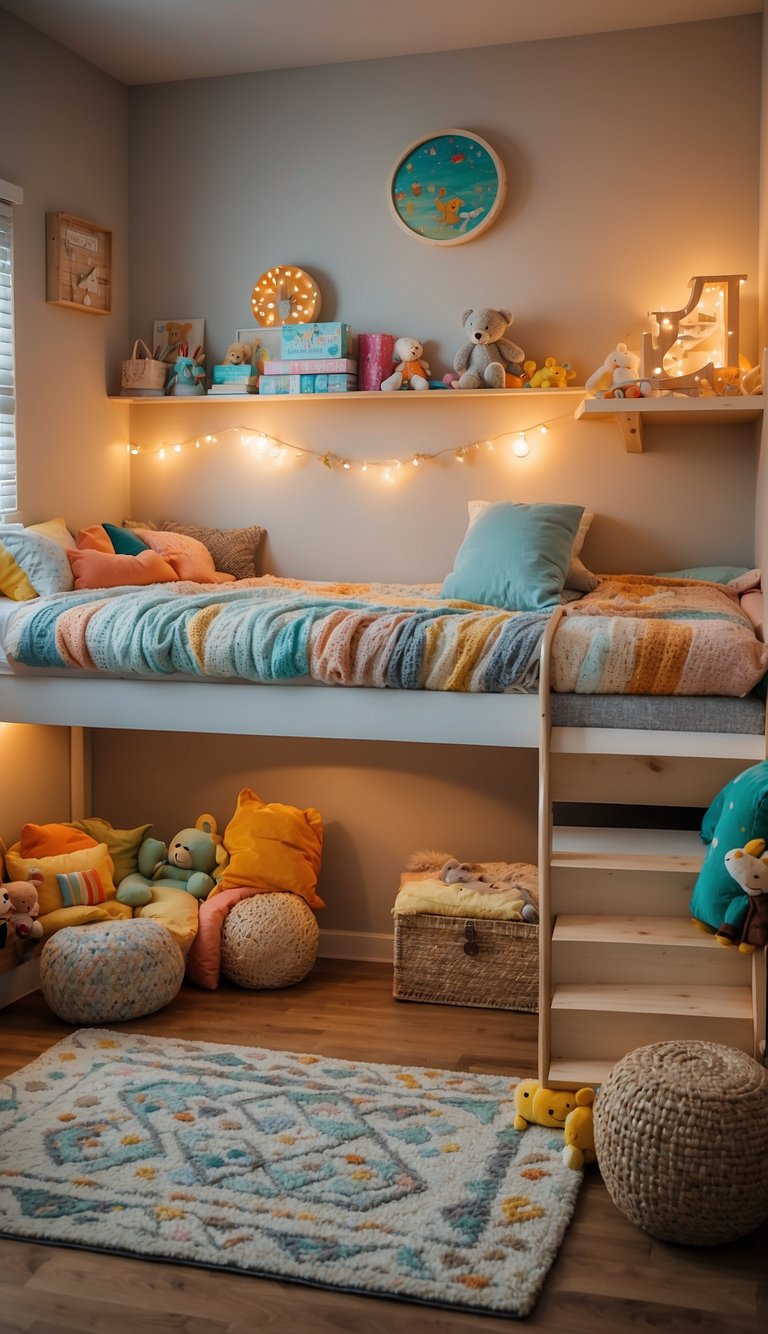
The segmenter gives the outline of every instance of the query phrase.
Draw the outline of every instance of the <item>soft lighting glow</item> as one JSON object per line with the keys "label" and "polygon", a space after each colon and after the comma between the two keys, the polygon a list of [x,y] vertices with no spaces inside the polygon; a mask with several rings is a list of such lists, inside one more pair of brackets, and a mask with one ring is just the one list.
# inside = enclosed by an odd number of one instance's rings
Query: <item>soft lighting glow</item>
{"label": "soft lighting glow", "polygon": [[164,448],[160,448],[158,456],[160,460],[164,460],[166,456],[165,450]]}
{"label": "soft lighting glow", "polygon": [[181,453],[182,451],[182,445],[178,443],[176,444],[175,444],[173,448],[175,453]]}
{"label": "soft lighting glow", "polygon": [[530,451],[530,446],[525,434],[522,430],[518,435],[513,444],[513,452],[516,457],[521,458],[526,457]]}

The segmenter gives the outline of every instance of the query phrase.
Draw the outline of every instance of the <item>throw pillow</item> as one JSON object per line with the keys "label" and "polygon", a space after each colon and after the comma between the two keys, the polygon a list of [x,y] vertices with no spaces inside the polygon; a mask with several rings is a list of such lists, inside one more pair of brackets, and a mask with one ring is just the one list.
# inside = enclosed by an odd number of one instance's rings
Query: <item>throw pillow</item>
{"label": "throw pillow", "polygon": [[103,523],[103,527],[109,538],[113,549],[117,554],[136,555],[149,548],[149,544],[141,539],[137,532],[108,523]]}
{"label": "throw pillow", "polygon": [[[594,518],[594,513],[584,511],[577,531],[565,580],[565,587],[582,592],[591,592],[597,587],[599,580],[584,564],[579,557],[585,539]],[[487,509],[498,502],[470,500],[468,505],[469,527]]]}
{"label": "throw pillow", "polygon": [[72,822],[73,827],[100,843],[106,844],[113,863],[113,878],[115,885],[119,885],[127,875],[138,871],[138,853],[141,845],[151,828],[151,824],[145,824],[133,829],[115,829],[110,822],[100,817],[89,817]]}
{"label": "throw pillow", "polygon": [[220,583],[234,581],[234,575],[217,570],[211,553],[201,541],[186,534],[168,531],[144,530],[133,530],[144,539],[149,547],[162,556],[174,569],[179,579],[208,583]]}
{"label": "throw pillow", "polygon": [[66,854],[44,857],[24,858],[20,852],[20,846],[17,842],[6,854],[6,869],[10,879],[27,880],[29,870],[39,869],[42,875],[38,890],[41,917],[64,906],[62,896],[57,877],[61,874],[84,871],[98,871],[106,898],[114,899],[116,891],[112,876],[113,866],[105,843]]}
{"label": "throw pillow", "polygon": [[76,545],[76,540],[68,528],[64,519],[59,517],[50,520],[28,526],[28,531],[37,532],[42,534],[57,542],[64,549],[73,549]]}
{"label": "throw pillow", "polygon": [[165,531],[185,534],[203,543],[211,553],[216,570],[233,575],[237,579],[255,578],[260,573],[257,560],[259,549],[266,535],[266,529],[256,525],[241,528],[226,530],[172,521],[166,521],[162,526]]}
{"label": "throw pillow", "polygon": [[561,600],[574,542],[583,511],[582,507],[571,505],[537,504],[532,505],[503,502],[488,507],[470,526],[455,559],[453,571],[444,580],[441,592],[443,598],[495,606],[509,610],[540,611],[555,607]]}
{"label": "throw pillow", "polygon": [[151,550],[142,551],[136,556],[116,554],[111,548],[107,551],[96,549],[82,549],[66,552],[74,575],[74,586],[78,589],[136,586],[176,581],[178,577],[172,566],[157,553]]}
{"label": "throw pillow", "polygon": [[56,878],[61,896],[63,907],[69,907],[102,903],[106,901],[106,893],[99,872],[95,870],[87,871],[63,873],[57,874]]}
{"label": "throw pillow", "polygon": [[248,887],[261,892],[290,891],[302,896],[310,908],[317,909],[326,906],[315,891],[320,868],[323,834],[322,816],[313,807],[303,810],[278,803],[268,804],[246,787],[239,794],[235,813],[225,829],[223,841],[230,858],[221,878],[211,895],[233,887]]}
{"label": "throw pillow", "polygon": [[53,856],[63,853],[68,853],[97,846],[99,841],[91,837],[81,829],[67,823],[51,823],[42,825],[27,823],[21,829],[19,843],[20,856],[27,858]]}
{"label": "throw pillow", "polygon": [[[0,546],[10,561],[5,560],[0,569],[0,589],[8,596],[18,600],[28,600],[30,596],[26,585],[31,586],[33,595],[43,596],[72,590],[73,585],[72,576],[66,552],[59,542],[40,532],[22,528],[0,527]],[[19,571],[23,572],[24,579],[19,577]]]}

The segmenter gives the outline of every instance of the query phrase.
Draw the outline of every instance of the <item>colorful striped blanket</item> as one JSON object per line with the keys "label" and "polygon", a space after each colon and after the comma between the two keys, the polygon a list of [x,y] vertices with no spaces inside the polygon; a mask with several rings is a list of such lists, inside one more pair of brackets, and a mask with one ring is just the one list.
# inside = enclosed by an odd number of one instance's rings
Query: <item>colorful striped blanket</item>
{"label": "colorful striped blanket", "polygon": [[129,677],[154,678],[180,673],[195,677],[272,683],[304,678],[335,685],[475,692],[536,691],[541,638],[547,623],[546,613],[516,613],[439,598],[439,585],[307,583],[267,576],[221,587],[183,582],[143,587],[76,591],[26,603],[13,615],[6,638],[6,651],[10,664],[61,671],[72,668]]}
{"label": "colorful striped blanket", "polygon": [[[534,692],[538,686],[540,648],[549,613],[512,612],[439,598],[439,585],[313,583],[266,576],[223,586],[184,582],[136,588],[79,591],[32,600],[13,612],[6,636],[6,651],[11,666],[101,672],[124,677],[154,678],[178,674],[204,679],[240,679],[267,684],[305,678],[331,685],[469,692]],[[735,594],[718,584],[630,575],[603,576],[597,590],[567,605],[552,642],[552,685],[557,692],[595,694],[746,695],[768,671],[768,648],[757,640]]]}

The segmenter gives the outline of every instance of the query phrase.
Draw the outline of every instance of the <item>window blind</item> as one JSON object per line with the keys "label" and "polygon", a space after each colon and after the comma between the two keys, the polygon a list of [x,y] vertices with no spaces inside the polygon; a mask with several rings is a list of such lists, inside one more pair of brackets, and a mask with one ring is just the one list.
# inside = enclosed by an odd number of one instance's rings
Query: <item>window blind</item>
{"label": "window blind", "polygon": [[13,517],[18,509],[16,456],[13,322],[13,294],[12,205],[0,198],[0,518]]}

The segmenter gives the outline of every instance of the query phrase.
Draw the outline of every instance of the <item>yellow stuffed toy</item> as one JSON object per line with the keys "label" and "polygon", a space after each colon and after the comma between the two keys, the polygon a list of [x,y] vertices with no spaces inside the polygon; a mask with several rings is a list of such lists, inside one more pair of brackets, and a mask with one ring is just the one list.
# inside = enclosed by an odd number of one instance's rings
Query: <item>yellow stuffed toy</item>
{"label": "yellow stuffed toy", "polygon": [[587,1100],[584,1095],[590,1093],[594,1099],[594,1089],[568,1090],[554,1090],[543,1087],[538,1080],[528,1079],[520,1082],[516,1087],[514,1098],[515,1108],[514,1129],[525,1130],[531,1123],[551,1128],[563,1129],[570,1113]]}
{"label": "yellow stuffed toy", "polygon": [[579,1170],[586,1164],[596,1162],[593,1126],[593,1104],[596,1092],[591,1088],[586,1087],[577,1091],[575,1096],[577,1105],[567,1115],[564,1127],[563,1163],[567,1167]]}

